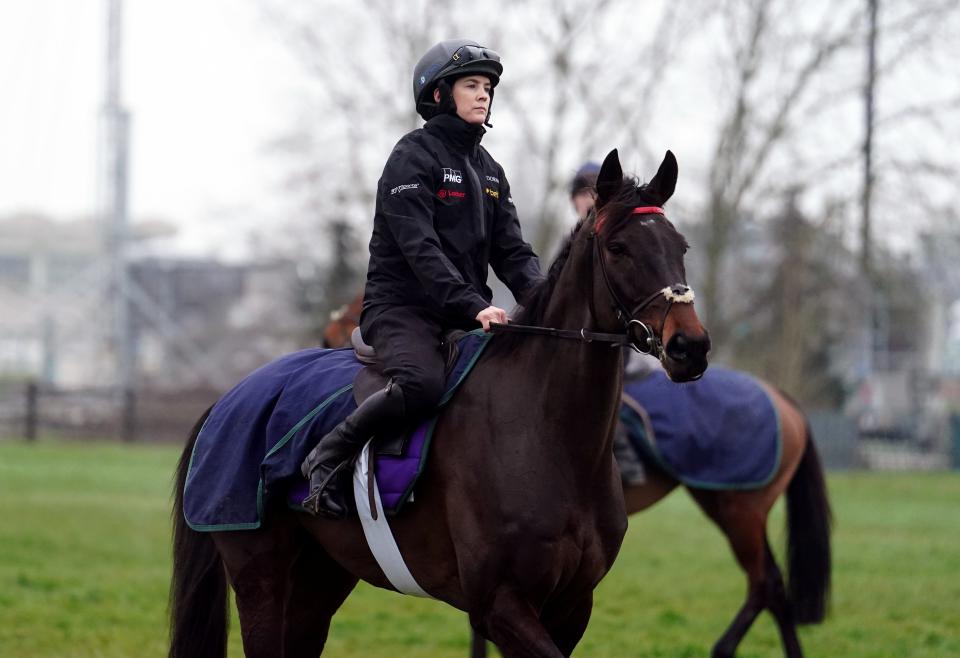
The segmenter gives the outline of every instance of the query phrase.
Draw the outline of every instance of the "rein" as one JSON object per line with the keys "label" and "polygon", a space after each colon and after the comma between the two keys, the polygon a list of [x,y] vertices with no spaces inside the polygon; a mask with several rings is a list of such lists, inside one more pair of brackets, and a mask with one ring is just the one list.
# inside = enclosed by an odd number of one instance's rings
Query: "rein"
{"label": "rein", "polygon": [[[687,285],[678,283],[670,285],[649,295],[631,312],[621,300],[610,281],[598,234],[603,225],[605,216],[597,220],[588,238],[594,245],[594,257],[589,260],[589,280],[593,280],[593,260],[599,261],[603,281],[612,301],[612,307],[624,325],[624,333],[605,333],[588,331],[584,328],[571,330],[525,325],[490,323],[490,331],[496,333],[520,333],[576,340],[589,343],[594,342],[607,343],[613,346],[628,346],[638,353],[654,355],[662,360],[665,353],[661,338],[651,326],[634,317],[662,295],[668,303],[661,322],[661,329],[674,303],[693,303],[694,293]],[[663,208],[652,206],[641,206],[633,209],[631,214],[664,214]],[[594,299],[592,294],[589,298],[591,317],[597,318]],[[634,335],[635,328],[644,333],[639,337]]]}
{"label": "rein", "polygon": [[632,345],[629,334],[592,332],[585,329],[575,330],[568,330],[528,325],[491,323],[490,328],[491,332],[498,333],[519,333],[549,336],[564,339],[572,339],[587,343],[596,342],[608,343],[612,346]]}

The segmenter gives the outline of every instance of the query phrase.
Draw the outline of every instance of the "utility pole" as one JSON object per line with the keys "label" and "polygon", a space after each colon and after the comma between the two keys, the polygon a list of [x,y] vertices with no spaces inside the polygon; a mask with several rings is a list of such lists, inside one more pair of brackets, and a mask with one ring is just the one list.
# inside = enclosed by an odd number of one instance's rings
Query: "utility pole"
{"label": "utility pole", "polygon": [[880,366],[885,368],[886,340],[880,324],[884,313],[882,296],[874,270],[872,240],[872,201],[874,181],[873,160],[873,146],[875,111],[876,64],[878,0],[867,0],[867,29],[866,76],[864,88],[864,111],[865,127],[863,147],[863,184],[861,200],[861,217],[860,236],[861,240],[860,263],[861,278],[866,290],[866,315],[864,345],[865,368],[868,374],[875,370],[880,355]]}
{"label": "utility pole", "polygon": [[125,440],[132,440],[133,422],[133,389],[136,357],[130,310],[127,254],[128,234],[128,158],[129,114],[121,105],[121,58],[122,0],[106,0],[106,76],[104,105],[102,111],[104,133],[103,156],[104,167],[103,220],[105,243],[108,260],[107,306],[109,310],[109,341],[114,360],[113,386],[117,405],[121,412],[120,435]]}
{"label": "utility pole", "polygon": [[105,318],[109,349],[113,359],[113,375],[111,383],[116,407],[120,413],[119,435],[124,440],[134,439],[135,404],[135,388],[137,368],[137,342],[133,322],[133,309],[137,310],[139,319],[158,331],[166,341],[179,347],[186,365],[201,378],[217,388],[225,388],[230,380],[223,374],[221,364],[214,363],[158,304],[132,279],[128,250],[130,242],[128,203],[130,113],[123,107],[121,89],[122,19],[123,0],[106,0],[106,19],[105,96],[101,112],[103,136],[102,153],[101,212],[105,251],[107,255]]}
{"label": "utility pole", "polygon": [[863,275],[868,281],[872,281],[872,220],[871,209],[874,178],[873,167],[873,144],[875,97],[877,28],[878,0],[868,0],[867,71],[864,93],[865,109],[865,134],[863,148],[864,177],[862,195],[861,243],[861,268]]}

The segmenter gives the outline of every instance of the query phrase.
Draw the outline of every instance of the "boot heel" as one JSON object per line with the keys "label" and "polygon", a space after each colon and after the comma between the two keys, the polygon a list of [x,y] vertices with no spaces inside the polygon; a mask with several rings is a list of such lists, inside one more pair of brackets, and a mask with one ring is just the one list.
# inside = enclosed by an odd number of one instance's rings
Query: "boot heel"
{"label": "boot heel", "polygon": [[[346,517],[347,508],[345,497],[340,490],[343,484],[342,480],[345,468],[353,464],[353,458],[341,462],[335,467],[315,486],[311,483],[311,490],[309,495],[303,500],[301,504],[307,512],[315,516],[319,515],[334,519],[342,519]],[[327,505],[323,505],[326,498]]]}

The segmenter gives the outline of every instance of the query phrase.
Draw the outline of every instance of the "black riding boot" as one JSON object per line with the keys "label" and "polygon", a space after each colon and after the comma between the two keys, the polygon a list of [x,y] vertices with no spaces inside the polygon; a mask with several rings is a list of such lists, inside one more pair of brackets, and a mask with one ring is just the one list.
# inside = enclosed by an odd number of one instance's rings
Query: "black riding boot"
{"label": "black riding boot", "polygon": [[347,418],[321,439],[302,464],[301,471],[310,481],[310,493],[301,505],[309,512],[337,519],[343,518],[347,511],[342,488],[343,478],[354,458],[368,440],[384,429],[403,420],[405,406],[402,390],[392,382],[383,389],[375,393],[361,403]]}

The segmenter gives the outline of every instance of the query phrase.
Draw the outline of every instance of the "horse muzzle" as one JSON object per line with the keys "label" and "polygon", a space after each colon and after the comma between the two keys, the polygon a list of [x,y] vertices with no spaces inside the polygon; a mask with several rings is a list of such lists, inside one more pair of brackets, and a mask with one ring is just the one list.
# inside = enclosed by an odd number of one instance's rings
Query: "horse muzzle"
{"label": "horse muzzle", "polygon": [[704,329],[701,335],[691,335],[681,332],[674,333],[669,339],[665,347],[662,359],[663,366],[672,380],[676,382],[692,381],[700,378],[706,370],[708,363],[707,358],[711,348],[711,341],[707,332]]}

